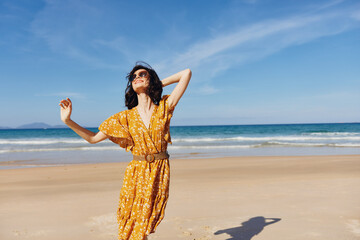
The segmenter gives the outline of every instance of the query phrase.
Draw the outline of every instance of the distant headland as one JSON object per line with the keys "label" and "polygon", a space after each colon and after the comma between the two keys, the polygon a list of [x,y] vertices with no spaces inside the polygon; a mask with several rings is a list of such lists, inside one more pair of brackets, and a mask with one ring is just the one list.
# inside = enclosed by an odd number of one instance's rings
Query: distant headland
{"label": "distant headland", "polygon": [[67,128],[67,126],[65,125],[51,125],[41,122],[35,122],[33,123],[25,124],[14,128],[12,127],[0,126],[0,129],[41,129],[58,128]]}

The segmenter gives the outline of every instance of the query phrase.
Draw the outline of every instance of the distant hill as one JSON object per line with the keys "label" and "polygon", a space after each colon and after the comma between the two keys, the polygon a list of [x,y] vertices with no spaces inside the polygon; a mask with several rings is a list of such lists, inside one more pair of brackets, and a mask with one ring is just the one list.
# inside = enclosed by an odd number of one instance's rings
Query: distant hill
{"label": "distant hill", "polygon": [[22,125],[16,128],[17,129],[40,129],[57,128],[67,128],[67,126],[65,125],[51,125],[41,122],[35,122],[33,123]]}
{"label": "distant hill", "polygon": [[[65,125],[51,125],[41,122],[36,122],[32,123],[26,124],[16,127],[17,128],[2,126],[0,126],[0,129],[4,130],[9,129],[46,129],[63,128],[67,128],[69,127],[64,124]],[[82,126],[85,128],[91,128],[93,127]]]}
{"label": "distant hill", "polygon": [[38,129],[51,128],[52,126],[45,123],[39,122],[35,122],[33,123],[22,125],[17,127],[17,129]]}
{"label": "distant hill", "polygon": [[[41,122],[36,122],[32,123],[26,124],[16,127],[17,128],[12,127],[0,126],[0,130],[13,129],[46,129],[63,128],[67,128],[69,127],[64,124],[65,125],[51,125]],[[85,128],[93,128],[95,127],[91,127],[83,126]]]}

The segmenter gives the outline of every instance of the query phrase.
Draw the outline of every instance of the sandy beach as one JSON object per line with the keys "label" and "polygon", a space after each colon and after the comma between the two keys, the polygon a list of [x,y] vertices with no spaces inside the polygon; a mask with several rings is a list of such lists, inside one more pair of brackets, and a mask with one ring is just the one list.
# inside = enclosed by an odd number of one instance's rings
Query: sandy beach
{"label": "sandy beach", "polygon": [[[302,156],[234,157],[203,159],[171,159],[171,172],[170,195],[164,219],[157,229],[156,233],[149,236],[150,240],[189,239],[238,239],[242,240],[259,239],[273,240],[286,239],[337,239],[360,239],[360,155],[333,155],[331,156]],[[0,170],[0,240],[20,239],[53,240],[67,239],[78,240],[117,240],[116,212],[121,185],[127,163],[104,163],[100,164],[82,164],[52,167]]]}

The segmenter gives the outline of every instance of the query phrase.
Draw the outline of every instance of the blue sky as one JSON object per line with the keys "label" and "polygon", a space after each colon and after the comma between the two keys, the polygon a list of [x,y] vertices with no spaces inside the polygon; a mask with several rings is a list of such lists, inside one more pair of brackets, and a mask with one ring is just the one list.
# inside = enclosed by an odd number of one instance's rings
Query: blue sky
{"label": "blue sky", "polygon": [[[90,0],[6,1],[0,0],[0,7],[0,105],[2,110],[0,126],[14,127],[31,122],[44,122],[52,125],[61,124],[58,102],[67,96],[74,102],[72,120],[84,126],[97,126],[109,116],[125,109],[124,102],[125,76],[138,60],[147,61],[163,78],[189,67],[193,73],[188,89],[177,106],[171,125],[311,123],[330,122],[359,122],[360,115],[360,2],[343,0],[327,1],[280,1],[276,0],[210,1],[104,1]],[[164,94],[170,94],[174,86],[164,87]]]}

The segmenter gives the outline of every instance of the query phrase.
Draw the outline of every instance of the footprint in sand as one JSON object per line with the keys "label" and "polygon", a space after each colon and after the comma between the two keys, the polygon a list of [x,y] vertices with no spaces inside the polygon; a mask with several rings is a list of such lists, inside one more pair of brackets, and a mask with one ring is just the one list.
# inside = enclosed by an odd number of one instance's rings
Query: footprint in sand
{"label": "footprint in sand", "polygon": [[182,232],[184,236],[191,236],[192,234],[192,233],[188,231],[184,231]]}
{"label": "footprint in sand", "polygon": [[15,236],[24,236],[28,235],[28,233],[26,229],[24,230],[14,230],[12,231]]}
{"label": "footprint in sand", "polygon": [[356,219],[349,219],[346,224],[347,228],[356,236],[360,236],[360,221]]}
{"label": "footprint in sand", "polygon": [[95,234],[97,232],[99,236],[108,237],[116,237],[117,235],[117,229],[118,227],[115,213],[109,213],[107,214],[91,217],[89,221],[84,224],[89,227],[90,227],[90,232]]}
{"label": "footprint in sand", "polygon": [[208,232],[211,231],[211,230],[210,226],[203,226],[203,229]]}
{"label": "footprint in sand", "polygon": [[15,236],[30,238],[33,237],[41,237],[46,236],[51,232],[53,231],[49,230],[42,230],[32,231],[30,232],[26,229],[22,230],[14,230],[12,231]]}

